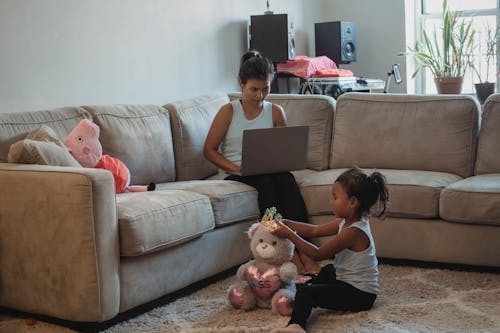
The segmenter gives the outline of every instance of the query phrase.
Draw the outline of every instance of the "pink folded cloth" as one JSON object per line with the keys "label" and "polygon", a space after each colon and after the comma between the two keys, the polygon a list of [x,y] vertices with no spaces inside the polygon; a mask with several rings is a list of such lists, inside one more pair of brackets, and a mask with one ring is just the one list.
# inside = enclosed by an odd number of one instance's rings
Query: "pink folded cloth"
{"label": "pink folded cloth", "polygon": [[337,64],[329,58],[325,56],[314,57],[310,57],[301,55],[297,55],[295,60],[291,60],[281,63],[277,65],[277,73],[284,72],[288,73],[307,79],[313,76],[317,71],[337,69]]}
{"label": "pink folded cloth", "polygon": [[330,69],[318,70],[311,76],[314,77],[353,77],[354,75],[352,71],[347,69],[342,69],[336,68],[334,69]]}

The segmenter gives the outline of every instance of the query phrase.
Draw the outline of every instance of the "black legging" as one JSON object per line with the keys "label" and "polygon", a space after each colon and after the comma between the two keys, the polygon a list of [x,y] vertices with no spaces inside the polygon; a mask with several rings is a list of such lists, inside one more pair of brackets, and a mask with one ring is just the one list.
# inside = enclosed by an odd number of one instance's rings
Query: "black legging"
{"label": "black legging", "polygon": [[308,223],[308,216],[306,207],[298,186],[294,177],[290,172],[285,172],[281,173],[277,173],[260,175],[248,176],[230,175],[224,179],[232,180],[247,184],[254,187],[258,192],[258,200],[261,218],[267,208],[274,206],[281,215],[285,218],[301,222]]}
{"label": "black legging", "polygon": [[319,307],[333,310],[348,311],[361,311],[370,309],[378,295],[362,291],[347,283],[338,280],[337,281],[334,266],[330,264],[323,267],[318,275],[305,284],[298,284],[292,314],[288,324],[299,324],[304,330],[306,327],[306,323],[314,307]]}

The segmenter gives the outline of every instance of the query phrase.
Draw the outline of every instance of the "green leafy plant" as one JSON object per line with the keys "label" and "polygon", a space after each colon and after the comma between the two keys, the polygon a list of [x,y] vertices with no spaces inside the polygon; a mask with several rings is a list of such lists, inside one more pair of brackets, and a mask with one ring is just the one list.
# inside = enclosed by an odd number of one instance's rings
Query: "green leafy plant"
{"label": "green leafy plant", "polygon": [[480,73],[476,65],[473,60],[469,58],[470,66],[477,77],[480,83],[485,83],[489,82],[489,77],[490,67],[493,61],[496,54],[497,48],[497,39],[498,29],[494,32],[490,26],[487,26],[486,31],[486,48],[484,54],[486,62],[486,70],[485,81],[483,81]]}
{"label": "green leafy plant", "polygon": [[413,57],[417,63],[417,67],[412,77],[415,77],[418,72],[424,68],[428,68],[432,73],[435,78],[454,77],[459,77],[463,76],[466,70],[470,65],[469,57],[474,48],[475,35],[475,31],[472,26],[472,22],[463,19],[459,19],[456,11],[449,10],[447,0],[443,0],[442,7],[442,25],[440,29],[433,29],[430,34],[423,30],[421,42],[417,41],[413,47],[408,47],[408,52],[399,53],[402,55],[409,55]]}

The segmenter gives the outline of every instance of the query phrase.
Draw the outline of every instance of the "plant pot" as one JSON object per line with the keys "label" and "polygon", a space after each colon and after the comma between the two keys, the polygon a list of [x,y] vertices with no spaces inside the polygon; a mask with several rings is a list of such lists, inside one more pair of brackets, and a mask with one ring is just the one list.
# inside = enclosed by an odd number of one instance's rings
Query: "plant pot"
{"label": "plant pot", "polygon": [[475,84],[476,95],[481,104],[485,104],[484,103],[489,96],[494,93],[495,89],[495,83],[491,82],[486,82],[482,83],[479,83]]}
{"label": "plant pot", "polygon": [[463,78],[464,77],[442,77],[440,78],[435,78],[434,80],[437,90],[438,94],[460,94],[462,90]]}

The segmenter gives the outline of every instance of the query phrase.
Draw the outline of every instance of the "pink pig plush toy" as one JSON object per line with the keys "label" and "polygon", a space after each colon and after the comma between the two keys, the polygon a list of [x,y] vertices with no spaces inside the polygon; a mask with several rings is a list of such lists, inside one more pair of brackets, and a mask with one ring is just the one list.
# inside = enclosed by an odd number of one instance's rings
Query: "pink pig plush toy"
{"label": "pink pig plush toy", "polygon": [[102,153],[102,147],[99,141],[99,136],[100,130],[98,126],[87,119],[83,119],[77,125],[69,134],[64,141],[65,145],[74,158],[84,167],[91,168],[101,168],[110,171],[113,175],[115,181],[116,193],[131,192],[138,192],[153,191],[156,187],[154,183],[150,183],[148,186],[144,185],[140,185],[130,186],[130,172],[126,165],[118,159]]}

